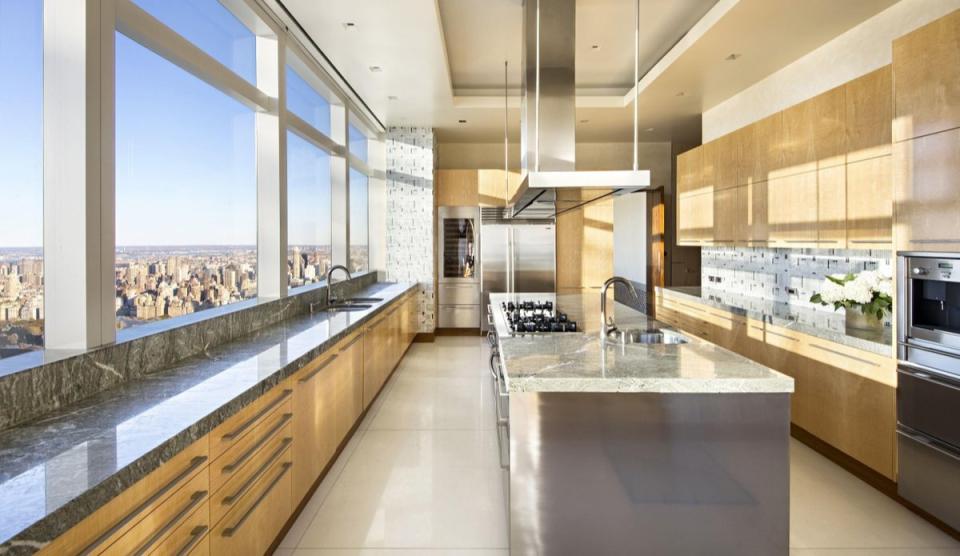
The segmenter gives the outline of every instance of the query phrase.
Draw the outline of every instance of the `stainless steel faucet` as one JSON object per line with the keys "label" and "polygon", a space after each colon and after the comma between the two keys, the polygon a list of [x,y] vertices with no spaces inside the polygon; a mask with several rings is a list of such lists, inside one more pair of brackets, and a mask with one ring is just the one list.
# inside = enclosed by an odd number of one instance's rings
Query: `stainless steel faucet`
{"label": "stainless steel faucet", "polygon": [[617,283],[621,283],[626,287],[633,297],[639,301],[639,297],[634,287],[630,281],[625,278],[618,276],[614,276],[605,281],[602,289],[600,306],[601,320],[601,339],[606,339],[609,334],[617,329],[612,317],[608,319],[606,305],[608,288]]}
{"label": "stainless steel faucet", "polygon": [[329,307],[335,300],[332,294],[332,285],[331,281],[333,273],[338,269],[342,270],[347,274],[348,280],[353,279],[348,269],[342,265],[333,265],[328,271],[326,275],[326,302]]}

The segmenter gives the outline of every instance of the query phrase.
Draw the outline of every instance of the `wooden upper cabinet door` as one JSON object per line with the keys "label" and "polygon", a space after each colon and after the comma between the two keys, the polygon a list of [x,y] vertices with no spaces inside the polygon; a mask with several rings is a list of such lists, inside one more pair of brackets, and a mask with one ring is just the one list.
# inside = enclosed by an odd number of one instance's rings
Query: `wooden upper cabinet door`
{"label": "wooden upper cabinet door", "polygon": [[761,247],[766,245],[769,239],[768,193],[766,181],[758,181],[745,184],[742,194],[744,198],[744,205],[746,212],[746,238],[750,243]]}
{"label": "wooden upper cabinet door", "polygon": [[717,191],[713,194],[714,216],[714,233],[713,240],[716,245],[732,245],[746,242],[748,233],[746,222],[747,218],[747,203],[746,186],[738,186]]}
{"label": "wooden upper cabinet door", "polygon": [[715,186],[716,190],[735,187],[740,184],[738,179],[739,165],[739,151],[736,139],[736,132],[723,136],[711,142],[713,153],[714,166],[713,171]]}
{"label": "wooden upper cabinet door", "polygon": [[841,166],[846,162],[845,153],[847,149],[846,132],[845,87],[840,86],[823,93],[812,99],[812,109],[815,159],[819,169]]}
{"label": "wooden upper cabinet door", "polygon": [[817,204],[818,186],[818,173],[813,171],[797,175],[774,179],[768,181],[768,207],[770,238],[773,242],[786,247],[816,247],[818,238],[818,208]]}
{"label": "wooden upper cabinet door", "polygon": [[893,167],[894,198],[896,217],[896,235],[899,249],[937,251],[960,252],[960,128],[894,144]]}
{"label": "wooden upper cabinet door", "polygon": [[703,155],[703,151],[702,147],[696,147],[677,156],[677,195],[693,192],[701,188]]}
{"label": "wooden upper cabinet door", "polygon": [[891,150],[892,109],[893,110],[892,68],[888,65],[847,83],[845,89],[846,141],[847,163],[889,154]]}
{"label": "wooden upper cabinet door", "polygon": [[702,154],[702,166],[700,188],[700,192],[711,192],[717,190],[718,164],[718,141],[712,141],[701,146]]}
{"label": "wooden upper cabinet door", "polygon": [[799,174],[812,171],[817,169],[815,144],[816,130],[816,116],[817,106],[816,97],[788,108],[782,112],[783,124],[783,141],[782,145],[783,159],[782,167],[773,171],[772,176],[781,177]]}
{"label": "wooden upper cabinet door", "polygon": [[817,242],[821,248],[842,248],[846,245],[847,233],[847,168],[843,165],[818,169],[818,195],[817,199],[818,213],[818,235]]}
{"label": "wooden upper cabinet door", "polygon": [[736,151],[736,184],[743,185],[758,181],[762,181],[765,179],[755,174],[756,165],[753,159],[755,148],[754,144],[757,130],[756,125],[748,125],[732,133],[732,138],[733,146]]}
{"label": "wooden upper cabinet door", "polygon": [[893,141],[900,141],[960,127],[960,9],[893,41],[894,116]]}
{"label": "wooden upper cabinet door", "polygon": [[893,214],[893,198],[891,168],[891,157],[884,156],[847,164],[847,235],[848,247],[856,249],[890,249],[892,242]]}
{"label": "wooden upper cabinet door", "polygon": [[[714,236],[714,192],[695,192],[682,194],[678,199],[677,210],[677,224],[678,242],[687,245],[699,245],[705,242],[712,243]],[[558,263],[558,275],[560,268]]]}
{"label": "wooden upper cabinet door", "polygon": [[436,206],[479,206],[478,170],[438,170],[436,184]]}
{"label": "wooden upper cabinet door", "polygon": [[748,168],[749,181],[766,181],[771,178],[774,173],[782,172],[784,165],[784,154],[782,146],[784,142],[783,113],[779,112],[752,124],[753,131],[750,143],[752,151],[748,159],[752,162]]}

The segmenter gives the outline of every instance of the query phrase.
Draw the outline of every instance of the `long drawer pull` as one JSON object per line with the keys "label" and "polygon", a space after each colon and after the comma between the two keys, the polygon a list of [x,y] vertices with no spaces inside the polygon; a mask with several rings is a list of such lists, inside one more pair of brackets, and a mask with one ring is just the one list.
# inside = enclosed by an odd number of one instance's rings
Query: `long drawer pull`
{"label": "long drawer pull", "polygon": [[258,478],[264,474],[267,470],[276,460],[280,458],[292,441],[291,437],[284,438],[280,446],[256,472],[238,489],[232,494],[224,497],[222,501],[222,505],[230,505],[249,490],[249,489]]}
{"label": "long drawer pull", "polygon": [[362,335],[358,334],[355,338],[341,348],[340,348],[339,352],[342,353],[362,339],[363,337]]}
{"label": "long drawer pull", "polygon": [[186,544],[178,551],[176,553],[177,556],[187,556],[203,538],[203,537],[209,528],[205,525],[199,525],[192,530],[190,534],[190,538]]}
{"label": "long drawer pull", "polygon": [[960,243],[960,239],[925,239],[923,240],[910,240],[911,243],[924,244],[949,243]]}
{"label": "long drawer pull", "polygon": [[233,462],[223,466],[222,470],[227,473],[232,472],[243,464],[247,460],[258,450],[275,436],[292,417],[292,413],[285,413],[282,417],[265,435],[252,446],[242,454]]}
{"label": "long drawer pull", "polygon": [[204,490],[195,492],[190,498],[190,502],[179,512],[174,516],[149,538],[150,539],[133,553],[137,556],[141,556],[145,554],[171,530],[181,522],[185,518],[201,503],[206,499],[208,492]]}
{"label": "long drawer pull", "polygon": [[301,384],[308,382],[314,377],[321,371],[332,363],[338,356],[336,353],[320,364],[312,371],[305,376],[299,379],[298,382]]}
{"label": "long drawer pull", "polygon": [[678,302],[678,305],[697,312],[705,312],[703,311],[705,310],[695,306],[680,302]]}
{"label": "long drawer pull", "polygon": [[234,525],[223,530],[222,537],[232,537],[242,526],[249,517],[269,494],[293,465],[290,461],[283,464],[281,473],[276,476],[253,504]]}
{"label": "long drawer pull", "polygon": [[222,440],[231,440],[241,435],[251,426],[262,417],[267,414],[284,401],[292,394],[292,390],[286,388],[280,396],[264,408],[233,431],[222,436]]}
{"label": "long drawer pull", "polygon": [[887,244],[891,243],[891,239],[881,240],[850,240],[850,243],[859,244]]}
{"label": "long drawer pull", "polygon": [[97,538],[83,549],[79,554],[86,555],[91,553],[146,509],[153,504],[167,493],[179,486],[181,482],[207,461],[208,456],[196,456],[191,461],[187,468],[172,479],[142,503],[130,512],[108,530]]}
{"label": "long drawer pull", "polygon": [[843,352],[830,348],[813,343],[810,344],[810,346],[814,348],[855,361],[875,367],[881,366],[876,362],[843,353]]}
{"label": "long drawer pull", "polygon": [[786,339],[791,341],[798,342],[799,339],[775,332],[766,329],[761,327],[756,326],[752,326],[753,329],[763,332],[767,334],[775,336]]}

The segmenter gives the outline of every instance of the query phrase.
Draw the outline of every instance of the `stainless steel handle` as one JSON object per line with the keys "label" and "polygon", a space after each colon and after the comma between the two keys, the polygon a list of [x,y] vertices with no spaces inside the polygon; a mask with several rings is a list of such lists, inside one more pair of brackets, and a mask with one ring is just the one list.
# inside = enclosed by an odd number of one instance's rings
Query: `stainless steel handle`
{"label": "stainless steel handle", "polygon": [[882,240],[850,240],[850,243],[859,244],[887,244],[891,243],[891,239],[884,239],[886,240],[880,239]]}
{"label": "stainless steel handle", "polygon": [[313,370],[305,376],[299,379],[297,383],[303,384],[308,382],[337,358],[338,356],[336,353],[320,364]]}
{"label": "stainless steel handle", "polygon": [[130,522],[136,517],[166,494],[175,488],[194,471],[206,462],[208,458],[207,456],[198,456],[193,458],[187,468],[172,479],[146,500],[125,516],[108,530],[98,537],[83,549],[79,554],[86,555],[91,554],[102,544]]}
{"label": "stainless steel handle", "polygon": [[814,348],[836,355],[852,360],[872,366],[879,367],[880,365],[876,362],[854,356],[850,355],[834,349],[813,343],[808,344]]}
{"label": "stainless steel handle", "polygon": [[230,432],[222,436],[222,440],[231,440],[241,435],[247,429],[262,417],[270,412],[292,394],[292,390],[286,388],[281,395],[252,417],[246,421],[237,428]]}
{"label": "stainless steel handle", "polygon": [[904,436],[954,460],[960,461],[960,454],[954,453],[943,448],[942,448],[929,439],[924,436],[918,435],[907,431],[902,428],[898,428],[897,434]]}
{"label": "stainless steel handle", "polygon": [[[498,423],[497,427],[498,443],[498,456],[501,469],[510,470],[509,429],[509,422]],[[506,458],[504,458],[504,444],[506,445]],[[501,429],[503,433],[501,436]],[[506,441],[504,442],[504,436]]]}
{"label": "stainless steel handle", "polygon": [[191,531],[189,540],[180,550],[176,552],[176,556],[185,556],[189,554],[203,538],[203,537],[209,528],[205,525],[201,525],[196,527]]}
{"label": "stainless steel handle", "polygon": [[283,415],[281,419],[259,440],[252,446],[242,454],[233,462],[223,466],[222,470],[227,473],[231,473],[240,466],[265,444],[271,440],[284,426],[292,417],[292,414],[288,413]]}
{"label": "stainless steel handle", "polygon": [[222,500],[221,505],[230,505],[251,488],[254,482],[267,471],[267,469],[281,457],[291,443],[293,438],[288,437],[283,439],[280,446],[256,472],[242,485],[232,494],[225,496]]}
{"label": "stainless steel handle", "polygon": [[910,240],[911,243],[924,244],[949,243],[960,243],[960,239],[924,239],[922,240]]}
{"label": "stainless steel handle", "polygon": [[[898,345],[910,349],[915,349],[943,356],[954,358],[960,357],[957,353],[951,353],[946,351],[901,341],[897,341]],[[917,364],[906,361],[903,362],[913,365]]]}
{"label": "stainless steel handle", "polygon": [[204,491],[198,491],[191,495],[189,503],[168,521],[158,530],[142,545],[132,553],[138,556],[145,554],[171,530],[181,522],[185,518],[201,503],[206,499],[208,493],[205,489]]}
{"label": "stainless steel handle", "polygon": [[222,537],[231,537],[241,528],[244,523],[255,510],[270,493],[292,466],[291,461],[283,464],[281,473],[276,476],[264,491],[244,514],[234,525],[223,530]]}
{"label": "stainless steel handle", "polygon": [[[956,385],[951,382],[951,377],[944,376],[943,372],[933,368],[906,361],[898,361],[898,373],[902,374],[954,390],[960,391],[960,386]],[[901,370],[906,368],[907,371]]]}

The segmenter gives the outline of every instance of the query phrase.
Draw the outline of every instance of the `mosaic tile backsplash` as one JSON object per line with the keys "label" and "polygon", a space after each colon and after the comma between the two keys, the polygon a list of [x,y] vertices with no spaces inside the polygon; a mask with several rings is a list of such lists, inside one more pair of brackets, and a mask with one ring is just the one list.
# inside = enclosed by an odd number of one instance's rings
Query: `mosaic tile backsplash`
{"label": "mosaic tile backsplash", "polygon": [[436,166],[436,143],[434,131],[429,128],[405,127],[392,127],[387,130],[386,140],[387,234],[387,259],[386,278],[390,281],[419,282],[420,290],[419,314],[420,332],[431,333],[435,328],[435,293],[433,285],[434,267],[434,170]]}
{"label": "mosaic tile backsplash", "polygon": [[855,274],[865,270],[892,269],[892,252],[883,250],[799,249],[705,247],[702,251],[702,289],[726,295],[724,299],[742,299],[745,305],[762,301],[783,303],[812,314],[819,324],[833,329],[843,326],[843,312],[809,302],[810,297],[819,291],[826,275],[851,273]]}

